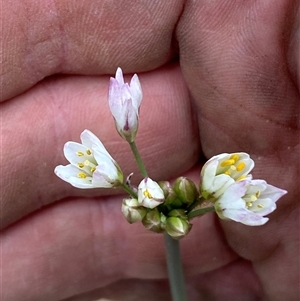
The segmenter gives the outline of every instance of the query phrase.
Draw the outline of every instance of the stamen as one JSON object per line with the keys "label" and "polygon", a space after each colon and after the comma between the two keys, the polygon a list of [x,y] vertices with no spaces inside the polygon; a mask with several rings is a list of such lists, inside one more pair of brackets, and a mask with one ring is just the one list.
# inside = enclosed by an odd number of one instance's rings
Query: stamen
{"label": "stamen", "polygon": [[81,178],[85,179],[87,176],[85,173],[78,173],[78,177]]}
{"label": "stamen", "polygon": [[256,195],[257,199],[260,195],[260,191],[257,191],[255,195]]}
{"label": "stamen", "polygon": [[234,154],[232,155],[231,155],[230,159],[235,161],[236,163],[238,161],[240,157],[238,156],[240,155]]}
{"label": "stamen", "polygon": [[89,156],[90,155],[92,154],[91,150],[87,149],[86,152]]}
{"label": "stamen", "polygon": [[226,170],[228,171],[224,172],[224,174],[229,175],[231,174],[230,170]]}
{"label": "stamen", "polygon": [[264,208],[264,205],[262,204],[258,204],[257,207],[261,209],[262,208]]}
{"label": "stamen", "polygon": [[145,196],[151,199],[152,199],[152,195],[150,194],[148,190],[146,190],[143,192],[144,196]]}
{"label": "stamen", "polygon": [[79,168],[83,168],[84,166],[84,164],[79,162],[78,165]]}
{"label": "stamen", "polygon": [[245,168],[246,164],[244,162],[240,162],[242,163],[239,163],[237,167],[236,166],[237,171],[241,171]]}
{"label": "stamen", "polygon": [[96,169],[95,167],[92,167],[91,170],[92,174]]}
{"label": "stamen", "polygon": [[84,153],[80,151],[78,151],[75,153],[79,156],[84,156]]}
{"label": "stamen", "polygon": [[223,167],[229,166],[234,164],[236,162],[233,160],[228,159],[230,160],[225,160],[222,162],[221,162],[220,166]]}
{"label": "stamen", "polygon": [[251,202],[246,202],[246,204],[247,208],[251,208],[253,205],[253,203]]}

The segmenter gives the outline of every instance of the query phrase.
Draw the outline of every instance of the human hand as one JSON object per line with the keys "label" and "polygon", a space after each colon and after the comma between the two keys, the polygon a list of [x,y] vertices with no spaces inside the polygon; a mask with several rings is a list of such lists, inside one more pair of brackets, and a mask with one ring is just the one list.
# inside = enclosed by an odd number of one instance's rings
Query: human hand
{"label": "human hand", "polygon": [[[140,2],[136,5],[84,1],[81,6],[70,1],[47,7],[34,1],[10,7],[8,2],[3,3],[5,28],[3,44],[5,56],[2,75],[3,88],[1,110],[3,142],[0,185],[2,193],[2,267],[4,300],[92,300],[103,296],[118,300],[168,300],[166,274],[162,236],[147,232],[141,225],[128,225],[120,211],[122,197],[105,190],[87,191],[77,190],[55,177],[53,170],[56,165],[63,163],[62,146],[68,140],[76,141],[84,127],[98,135],[127,174],[134,170],[138,179],[133,158],[127,146],[116,133],[107,103],[108,74],[113,74],[118,65],[127,73],[138,72],[144,93],[137,143],[153,180],[169,179],[185,173],[195,179],[199,177],[199,162],[220,152],[247,151],[256,161],[255,178],[265,178],[269,183],[290,191],[278,204],[278,210],[270,216],[270,222],[262,227],[248,227],[231,222],[220,222],[213,213],[196,220],[189,236],[182,241],[182,254],[191,300],[240,300],[294,300],[298,295],[299,247],[298,210],[299,189],[297,185],[299,142],[298,118],[299,106],[298,100],[296,46],[295,1],[281,1],[275,3],[237,4],[233,1],[222,5],[187,1],[185,6],[177,1],[171,4]],[[176,62],[170,63],[177,53],[175,38],[178,40],[181,70]],[[288,23],[283,22],[289,12]]]}

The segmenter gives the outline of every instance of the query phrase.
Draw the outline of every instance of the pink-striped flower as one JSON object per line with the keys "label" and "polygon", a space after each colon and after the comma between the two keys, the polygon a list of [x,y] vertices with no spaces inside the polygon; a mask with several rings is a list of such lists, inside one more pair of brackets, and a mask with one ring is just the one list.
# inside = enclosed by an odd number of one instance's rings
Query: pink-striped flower
{"label": "pink-striped flower", "polygon": [[129,84],[124,82],[123,74],[121,68],[118,68],[116,72],[115,78],[111,77],[110,81],[108,97],[110,109],[115,121],[116,128],[118,132],[122,138],[129,142],[133,142],[135,138],[138,128],[139,112],[139,108],[142,100],[142,91],[140,83],[137,75],[135,74],[132,78]]}
{"label": "pink-striped flower", "polygon": [[285,194],[288,192],[268,184],[263,180],[243,180],[233,184],[229,187],[226,190],[214,204],[216,212],[221,219],[229,219],[251,226],[257,226],[265,224],[269,219],[265,216],[276,210],[276,201]]}

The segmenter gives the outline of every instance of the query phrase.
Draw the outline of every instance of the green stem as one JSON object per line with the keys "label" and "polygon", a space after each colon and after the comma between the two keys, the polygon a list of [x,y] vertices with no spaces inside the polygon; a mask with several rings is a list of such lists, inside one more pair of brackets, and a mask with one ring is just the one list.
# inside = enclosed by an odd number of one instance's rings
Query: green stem
{"label": "green stem", "polygon": [[189,220],[190,219],[193,218],[197,216],[202,215],[209,212],[214,212],[215,210],[215,208],[213,207],[205,207],[207,208],[203,208],[199,209],[189,212],[187,216]]}
{"label": "green stem", "polygon": [[121,186],[124,190],[134,198],[137,199],[138,197],[136,193],[128,186],[123,183],[122,182]]}
{"label": "green stem", "polygon": [[148,177],[148,174],[146,170],[145,166],[143,162],[136,146],[135,142],[134,141],[130,143],[129,144],[136,160],[140,170],[144,178]]}
{"label": "green stem", "polygon": [[187,301],[186,289],[185,288],[185,283],[180,252],[180,248],[179,241],[174,239],[165,232],[164,237],[165,241],[166,253],[168,272],[170,288],[172,296],[172,301]]}
{"label": "green stem", "polygon": [[188,206],[187,211],[190,212],[196,207],[198,206],[206,200],[202,197],[199,197],[198,199]]}

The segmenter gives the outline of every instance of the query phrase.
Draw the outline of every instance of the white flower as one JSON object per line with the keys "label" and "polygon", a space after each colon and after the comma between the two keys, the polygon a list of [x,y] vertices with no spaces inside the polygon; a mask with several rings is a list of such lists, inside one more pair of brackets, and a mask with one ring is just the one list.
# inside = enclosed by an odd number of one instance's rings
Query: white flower
{"label": "white flower", "polygon": [[107,188],[120,185],[123,181],[123,175],[120,168],[116,162],[107,151],[101,142],[93,133],[88,130],[84,130],[81,134],[80,139],[81,137],[82,144],[70,141],[65,144],[64,149],[64,154],[66,158],[71,164],[64,166],[61,165],[56,167],[54,171],[56,175],[65,181],[78,188]]}
{"label": "white flower", "polygon": [[124,82],[124,80],[121,68],[118,68],[116,72],[115,78],[111,77],[110,81],[108,97],[110,110],[115,120],[117,130],[122,138],[129,142],[133,142],[135,138],[138,129],[139,109],[142,99],[142,91],[140,83],[137,75],[135,74],[132,78],[129,84]]}
{"label": "white flower", "polygon": [[229,219],[251,226],[256,226],[265,224],[269,219],[263,216],[270,214],[276,209],[276,201],[285,194],[288,192],[268,184],[263,180],[242,180],[244,181],[237,182],[230,186],[214,204],[218,216],[222,219]]}
{"label": "white flower", "polygon": [[253,177],[248,173],[254,168],[254,162],[247,153],[238,153],[230,154],[224,153],[213,157],[206,162],[201,171],[200,192],[204,198],[214,200],[224,193],[229,186],[238,181],[245,179],[250,179]]}
{"label": "white flower", "polygon": [[148,208],[152,209],[164,202],[164,195],[163,191],[158,184],[154,181],[147,177],[141,181],[138,187],[138,202],[145,207]]}

